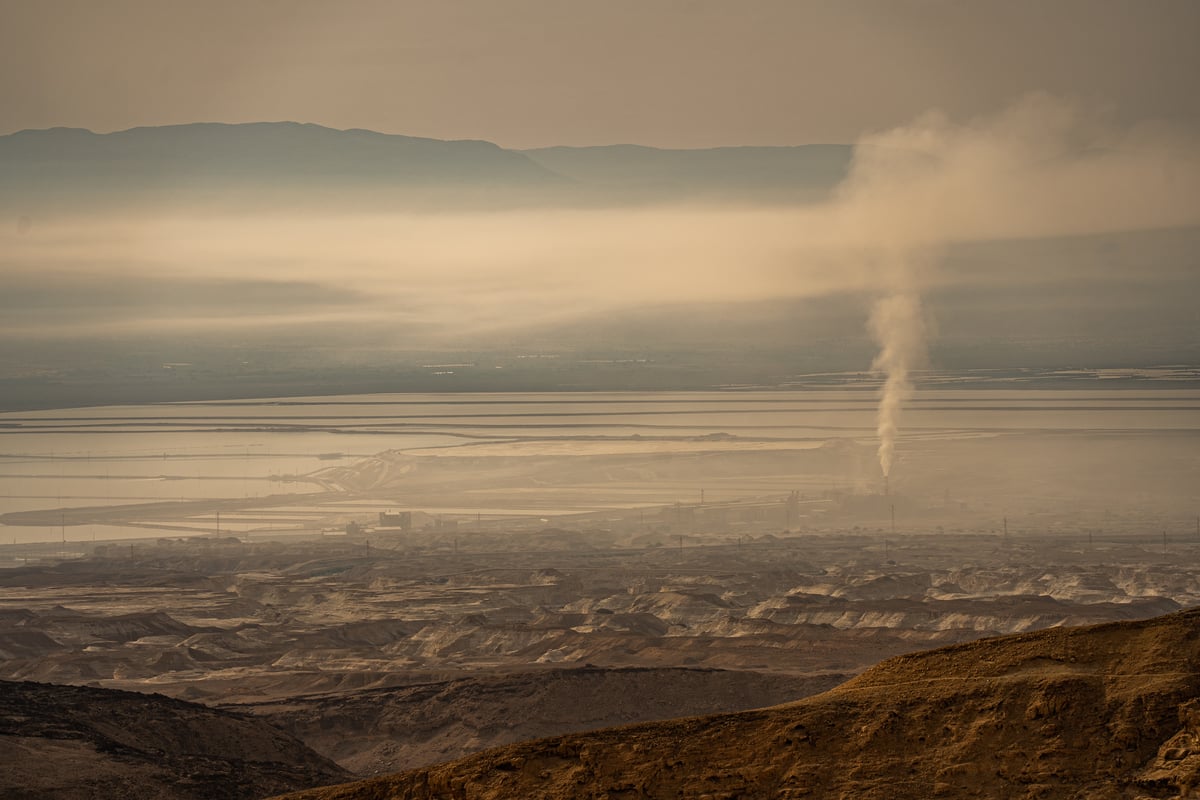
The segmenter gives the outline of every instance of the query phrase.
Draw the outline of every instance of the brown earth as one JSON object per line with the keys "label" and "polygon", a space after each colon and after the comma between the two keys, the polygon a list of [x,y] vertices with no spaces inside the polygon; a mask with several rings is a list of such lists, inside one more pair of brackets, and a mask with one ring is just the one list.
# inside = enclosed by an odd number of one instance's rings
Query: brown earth
{"label": "brown earth", "polygon": [[815,694],[845,681],[847,675],[796,676],[719,670],[632,668],[606,669],[587,666],[569,669],[549,669],[489,675],[411,686],[287,699],[229,707],[249,712],[296,736],[317,751],[357,774],[372,775],[443,762],[492,747],[548,736],[684,715],[759,708]]}
{"label": "brown earth", "polygon": [[259,720],[160,696],[85,687],[1,681],[0,690],[0,796],[10,800],[119,800],[126,798],[169,800],[208,800],[212,798],[257,798],[273,793],[346,780],[350,775],[294,738]]}
{"label": "brown earth", "polygon": [[[1051,535],[913,533],[884,541],[876,532],[784,533],[732,538],[719,533],[688,534],[665,544],[661,534],[636,530],[409,531],[374,535],[370,541],[293,539],[248,543],[229,538],[99,545],[94,556],[55,563],[0,569],[0,678],[151,692],[228,708],[241,703],[361,776],[424,766],[515,741],[638,722],[769,706],[827,689],[832,674],[856,674],[887,657],[1000,634],[1151,617],[1200,604],[1199,545],[1183,541],[1166,547],[1145,532],[1149,522],[1131,520],[1100,535],[1074,529]],[[39,747],[99,770],[101,760],[76,743],[42,743]],[[28,757],[23,750],[0,769],[22,786]],[[311,786],[299,781],[269,791]]]}
{"label": "brown earth", "polygon": [[1090,533],[1005,538],[989,534],[912,534],[890,540],[862,532],[764,534],[732,540],[718,533],[678,537],[670,548],[654,542],[630,543],[628,532],[546,530],[502,532],[398,532],[360,542],[288,539],[250,544],[232,540],[172,540],[103,549],[89,558],[0,570],[0,678],[147,691],[208,703],[255,702],[300,695],[413,685],[495,673],[562,667],[690,667],[803,675],[858,672],[888,657],[978,638],[1041,628],[1153,617],[1200,603],[1200,577],[1191,566],[1200,555],[1194,542],[1147,549],[1145,533],[1113,531],[1093,545]]}
{"label": "brown earth", "polygon": [[879,798],[1093,798],[1098,799],[1200,797],[1200,609],[1147,620],[1017,634],[892,658],[825,694],[769,709],[615,728],[512,745],[453,762],[388,777],[289,795],[294,800],[390,800],[524,798]]}

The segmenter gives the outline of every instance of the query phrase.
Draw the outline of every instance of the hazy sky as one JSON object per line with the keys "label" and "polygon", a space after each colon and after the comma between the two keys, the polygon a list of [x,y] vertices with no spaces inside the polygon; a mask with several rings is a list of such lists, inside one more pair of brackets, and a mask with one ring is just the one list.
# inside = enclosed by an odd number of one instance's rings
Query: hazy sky
{"label": "hazy sky", "polygon": [[412,0],[339,2],[115,0],[0,0],[0,134],[31,127],[72,126],[108,131],[136,126],[208,121],[294,120],[442,138],[484,138],[509,147],[630,142],[672,147],[854,141],[863,133],[897,126],[934,107],[960,118],[993,111],[1034,90],[1108,109],[1117,123],[1163,120],[1177,127],[1200,128],[1200,46],[1200,3],[1193,0],[648,0]]}

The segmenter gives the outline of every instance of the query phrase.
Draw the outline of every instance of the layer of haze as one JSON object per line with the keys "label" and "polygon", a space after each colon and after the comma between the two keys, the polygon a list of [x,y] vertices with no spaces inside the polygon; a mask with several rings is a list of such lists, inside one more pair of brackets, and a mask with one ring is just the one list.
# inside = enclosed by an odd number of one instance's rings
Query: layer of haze
{"label": "layer of haze", "polygon": [[1182,252],[1164,272],[1135,251],[1102,259],[1065,256],[1051,265],[977,256],[956,268],[938,268],[945,250],[979,244],[1200,226],[1200,161],[1194,141],[1162,130],[1104,124],[1068,103],[1034,95],[997,114],[959,121],[931,113],[905,126],[862,138],[850,176],[829,202],[804,205],[706,205],[516,208],[494,211],[315,211],[272,206],[232,213],[103,209],[87,214],[51,216],[0,231],[0,261],[7,300],[0,331],[5,337],[54,338],[185,333],[213,329],[254,331],[273,326],[346,326],[372,324],[393,333],[380,347],[488,340],[508,332],[661,305],[725,304],[858,293],[887,297],[956,287],[1027,290],[1032,301],[1048,279],[1122,293],[1131,280],[1165,299],[1178,290],[1179,272],[1195,277],[1194,257]]}

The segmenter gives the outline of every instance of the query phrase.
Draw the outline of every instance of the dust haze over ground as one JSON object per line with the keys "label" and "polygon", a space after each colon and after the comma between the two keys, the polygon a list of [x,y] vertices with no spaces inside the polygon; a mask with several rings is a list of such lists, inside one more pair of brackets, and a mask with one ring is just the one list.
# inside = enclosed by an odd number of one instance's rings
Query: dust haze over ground
{"label": "dust haze over ground", "polygon": [[[779,380],[778,371],[863,369],[869,309],[878,301],[873,331],[899,373],[919,367],[927,347],[934,366],[1021,367],[1030,347],[1017,331],[1070,358],[1072,349],[1095,366],[1146,366],[1195,360],[1194,311],[1175,307],[1194,287],[1193,239],[1200,220],[1200,174],[1194,141],[1154,126],[1118,126],[1066,101],[1035,95],[998,114],[959,121],[932,114],[842,149],[770,148],[664,151],[611,148],[516,152],[477,142],[436,142],[296,125],[183,126],[100,136],[74,131],[23,132],[0,139],[12,177],[0,200],[12,223],[0,227],[5,304],[3,377],[12,403],[51,404],[57,384],[97,387],[84,403],[104,398],[106,380],[141,386],[165,363],[203,363],[194,391],[232,397],[231,380],[260,395],[291,379],[295,360],[353,386],[403,390],[412,383],[406,371],[429,355],[507,357],[546,350],[586,359],[651,359],[657,369],[621,373],[619,388],[684,388]],[[1155,348],[1133,343],[1111,348],[1110,319],[1135,327],[1158,326]],[[971,325],[959,324],[951,297],[966,292],[985,307]],[[805,191],[782,194],[768,182],[773,170],[786,170]],[[558,388],[556,376],[536,370],[516,388]],[[583,384],[614,389],[613,377],[584,367]],[[970,362],[958,355],[980,338],[993,344]],[[505,389],[503,375],[480,375],[474,387]],[[1080,310],[1043,307],[1050,275],[1055,298]],[[705,318],[700,331],[675,325],[675,316]],[[394,166],[363,176],[372,154]],[[821,346],[826,340],[857,344],[851,351]],[[475,171],[459,174],[456,159],[470,159]],[[57,166],[23,174],[52,155]],[[614,167],[599,173],[588,166],[595,157]],[[633,341],[625,334],[631,324],[645,333]],[[333,209],[310,198],[337,197]]]}

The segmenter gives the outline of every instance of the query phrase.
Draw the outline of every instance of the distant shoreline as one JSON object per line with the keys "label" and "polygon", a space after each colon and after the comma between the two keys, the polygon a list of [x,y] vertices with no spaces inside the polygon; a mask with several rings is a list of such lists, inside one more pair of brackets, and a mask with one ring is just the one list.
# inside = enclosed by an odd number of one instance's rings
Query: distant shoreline
{"label": "distant shoreline", "polygon": [[[329,398],[351,395],[482,395],[687,392],[854,391],[875,392],[880,381],[870,373],[848,371],[801,375],[777,384],[759,383],[729,384],[676,380],[668,373],[655,376],[659,379],[637,383],[612,375],[591,381],[568,384],[534,380],[518,385],[492,385],[464,374],[459,381],[438,380],[433,376],[416,375],[414,380],[352,380],[311,383],[282,378],[248,385],[240,381],[182,382],[56,383],[46,381],[0,380],[0,414],[127,405],[145,405],[198,402],[293,400],[300,398]],[[917,378],[918,390],[989,390],[1016,389],[1067,390],[1200,390],[1200,364],[1143,367],[1086,369],[993,369],[958,372],[928,372]]]}

